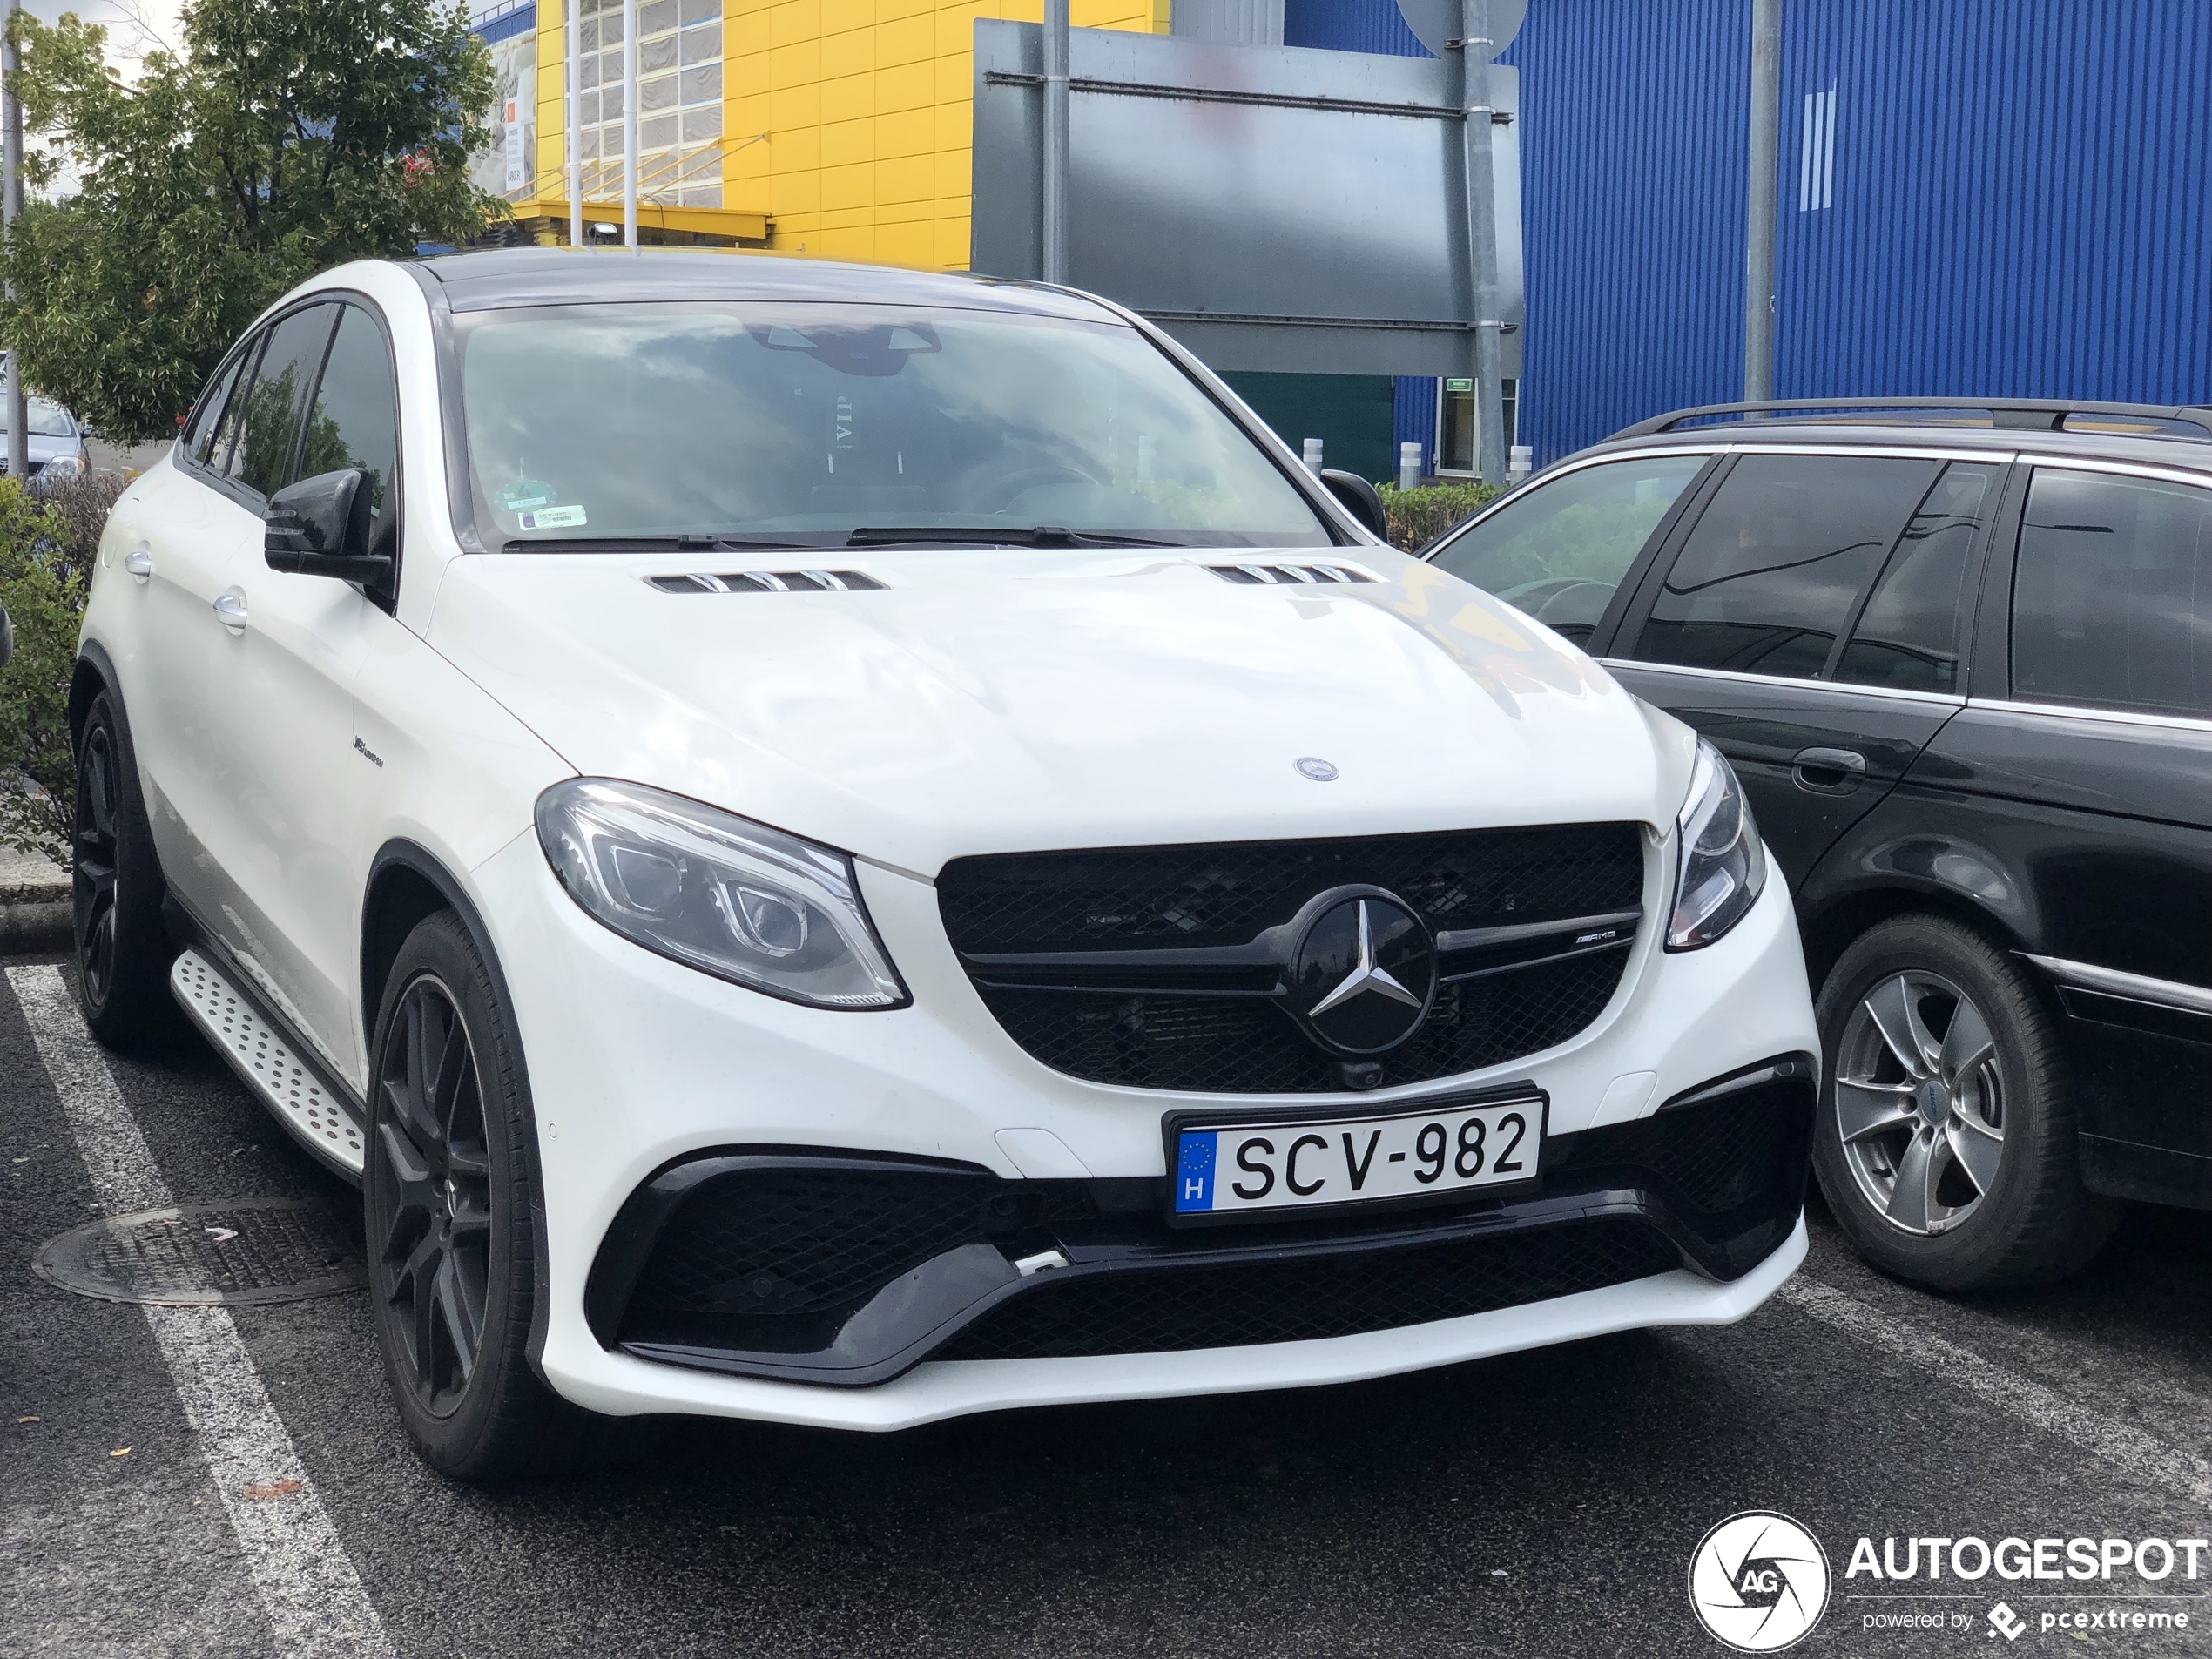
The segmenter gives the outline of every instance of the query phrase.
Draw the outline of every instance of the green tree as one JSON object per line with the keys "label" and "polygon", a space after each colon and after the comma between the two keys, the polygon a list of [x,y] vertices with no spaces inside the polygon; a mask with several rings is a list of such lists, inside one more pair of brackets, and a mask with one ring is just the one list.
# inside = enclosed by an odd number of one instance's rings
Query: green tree
{"label": "green tree", "polygon": [[[68,694],[93,548],[77,543],[91,512],[66,515],[26,494],[14,478],[0,477],[0,605],[13,619],[17,649],[0,671],[0,844],[68,862],[75,771],[66,716]],[[79,493],[97,495],[97,517],[102,519],[121,482],[94,475]]]}
{"label": "green tree", "polygon": [[134,88],[113,82],[103,58],[105,30],[66,13],[52,26],[17,13],[22,64],[17,86],[30,126],[50,136],[50,152],[26,159],[32,183],[51,183],[65,159],[81,181],[76,195],[28,206],[1,258],[19,298],[0,308],[0,332],[20,354],[25,379],[119,442],[168,435],[225,350],[268,301],[315,271],[350,259],[409,253],[418,240],[464,241],[505,208],[469,180],[465,158],[489,139],[480,117],[494,98],[489,53],[468,29],[465,5],[415,0],[189,0],[180,53],[151,52]]}

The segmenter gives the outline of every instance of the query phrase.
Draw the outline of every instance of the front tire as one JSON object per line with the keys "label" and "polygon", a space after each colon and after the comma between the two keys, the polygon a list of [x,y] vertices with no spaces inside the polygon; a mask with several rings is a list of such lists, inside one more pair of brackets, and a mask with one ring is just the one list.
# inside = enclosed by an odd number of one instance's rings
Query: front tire
{"label": "front tire", "polygon": [[525,1345],[543,1276],[531,1218],[535,1187],[534,1127],[514,1024],[470,936],[450,912],[437,912],[419,923],[403,943],[387,979],[375,1029],[363,1198],[376,1329],[388,1381],[410,1438],[427,1463],[455,1479],[482,1483],[556,1472],[575,1464],[598,1420],[556,1397],[529,1366]]}
{"label": "front tire", "polygon": [[72,845],[73,936],[80,1004],[93,1036],[110,1049],[128,1051],[177,1030],[180,1019],[166,981],[176,951],[163,924],[161,907],[165,891],[130,741],[112,692],[104,689],[92,698],[78,732]]}
{"label": "front tire", "polygon": [[2072,1083],[2051,1017],[2033,988],[2007,955],[1972,929],[1946,917],[1908,914],[1876,926],[1846,949],[1824,982],[1817,1009],[1827,1064],[1814,1141],[1814,1169],[1832,1213],[1861,1254],[1885,1272],[1944,1291],[1982,1291],[2051,1282],[2074,1272],[2096,1253],[2118,1222],[2121,1206],[2082,1186]]}

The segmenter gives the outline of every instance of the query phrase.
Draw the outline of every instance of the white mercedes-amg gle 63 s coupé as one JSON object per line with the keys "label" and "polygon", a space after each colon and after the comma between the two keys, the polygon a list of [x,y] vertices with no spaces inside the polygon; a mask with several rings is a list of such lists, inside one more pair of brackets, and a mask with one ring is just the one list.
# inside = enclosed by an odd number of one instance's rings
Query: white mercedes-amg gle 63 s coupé
{"label": "white mercedes-amg gle 63 s coup\u00e9", "polygon": [[993,1408],[1336,1383],[1636,1327],[1738,1320],[1796,1268],[1817,1049],[1792,912],[1726,761],[1559,637],[1507,604],[1386,545],[1374,492],[1345,475],[1312,475],[1205,367],[1140,317],[1091,296],[1032,284],[725,254],[526,249],[331,269],[273,306],[215,371],[172,449],[121,496],[101,544],[71,704],[79,761],[75,908],[84,1015],[102,1042],[126,1047],[182,1008],[297,1139],[361,1190],[375,1323],[398,1409],[432,1465],[479,1480],[544,1469],[609,1440],[617,1420],[685,1413],[881,1431]]}

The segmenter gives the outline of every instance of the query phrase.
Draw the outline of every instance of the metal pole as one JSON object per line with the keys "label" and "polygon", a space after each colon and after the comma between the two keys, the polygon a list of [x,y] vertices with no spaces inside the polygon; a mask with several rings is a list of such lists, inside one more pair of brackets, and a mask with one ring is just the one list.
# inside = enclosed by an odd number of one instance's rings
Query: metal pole
{"label": "metal pole", "polygon": [[637,0],[624,0],[623,94],[624,154],[624,245],[632,250],[638,246],[637,218]]}
{"label": "metal pole", "polygon": [[1069,180],[1069,0],[1045,0],[1043,33],[1043,115],[1041,214],[1041,277],[1048,283],[1064,284],[1069,280],[1068,200]]}
{"label": "metal pole", "polygon": [[[0,233],[11,238],[14,223],[22,209],[21,182],[22,119],[16,92],[17,55],[12,41],[12,27],[17,10],[17,0],[6,0],[0,21],[10,38],[0,52]],[[8,472],[17,479],[28,481],[30,472],[26,400],[20,371],[20,354],[12,341],[9,342],[4,381],[8,435]],[[12,300],[16,291],[10,280],[5,291]]]}
{"label": "metal pole", "polygon": [[1500,315],[1489,71],[1492,51],[1489,0],[1462,0],[1461,57],[1468,227],[1474,308],[1474,372],[1477,422],[1477,468],[1485,482],[1503,482],[1507,462],[1502,398],[1502,320]]}
{"label": "metal pole", "polygon": [[580,0],[568,0],[565,26],[565,89],[564,147],[568,181],[570,239],[571,247],[583,245],[580,79]]}
{"label": "metal pole", "polygon": [[1772,398],[1776,298],[1776,246],[1779,137],[1782,0],[1753,0],[1750,64],[1743,397],[1749,402]]}

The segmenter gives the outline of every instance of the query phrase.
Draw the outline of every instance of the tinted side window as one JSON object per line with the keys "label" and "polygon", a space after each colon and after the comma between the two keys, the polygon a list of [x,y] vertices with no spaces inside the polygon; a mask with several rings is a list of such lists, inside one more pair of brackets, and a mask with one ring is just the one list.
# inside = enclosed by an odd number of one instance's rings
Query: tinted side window
{"label": "tinted side window", "polygon": [[2045,469],[2036,471],[2024,514],[2015,574],[2013,630],[2013,693],[2021,698],[2083,703],[2157,713],[2212,715],[2212,491],[2106,475]]}
{"label": "tinted side window", "polygon": [[239,356],[237,374],[225,395],[204,460],[216,472],[226,472],[236,455],[236,438],[244,423],[246,400],[245,388],[250,386],[254,364],[266,337],[256,336]]}
{"label": "tinted side window", "polygon": [[1979,520],[1993,497],[2003,467],[1975,462],[1950,465],[1917,510],[1885,565],[1833,676],[1839,681],[1939,692],[1952,692],[1959,684],[1959,664],[1972,603],[1966,590]]}
{"label": "tinted side window", "polygon": [[396,462],[395,386],[388,354],[381,329],[368,313],[356,306],[347,306],[343,312],[318,388],[314,406],[305,432],[298,476],[304,478],[345,468],[361,468],[370,473],[374,522],[371,546],[381,546],[390,525],[390,489]]}
{"label": "tinted side window", "polygon": [[1858,598],[1936,475],[1938,463],[1920,460],[1841,455],[1747,455],[1737,462],[1692,530],[1666,578],[1633,655],[1649,661],[1800,678],[1818,678]]}
{"label": "tinted side window", "polygon": [[1573,471],[1548,482],[1536,483],[1437,550],[1433,563],[1508,602],[1568,637],[1581,642],[1592,634],[1615,590],[1649,536],[1709,459],[1699,455],[1626,459]]}
{"label": "tinted side window", "polygon": [[293,481],[302,401],[319,368],[339,307],[321,304],[299,312],[278,323],[273,329],[245,402],[242,426],[228,470],[242,483],[266,496]]}
{"label": "tinted side window", "polygon": [[242,364],[248,360],[249,354],[241,354],[225,368],[197,402],[184,441],[186,452],[203,465],[208,462],[219,427],[222,413]]}

